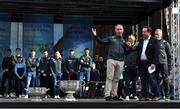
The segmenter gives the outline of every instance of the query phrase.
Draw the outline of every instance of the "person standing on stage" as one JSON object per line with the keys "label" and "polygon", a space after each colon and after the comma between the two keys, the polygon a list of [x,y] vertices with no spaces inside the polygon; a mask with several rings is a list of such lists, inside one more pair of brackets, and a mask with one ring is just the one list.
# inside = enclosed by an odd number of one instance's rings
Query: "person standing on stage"
{"label": "person standing on stage", "polygon": [[[90,75],[91,77],[90,72],[92,67],[93,61],[92,57],[90,56],[90,52],[89,48],[85,48],[84,51],[84,55],[80,57],[79,61],[80,59],[80,65],[79,69],[80,67],[79,77],[80,81],[86,81],[86,85],[88,88],[90,81]],[[80,97],[83,97],[84,95],[83,90],[83,86],[80,91]]]}
{"label": "person standing on stage", "polygon": [[[41,74],[40,75],[40,85],[41,87],[45,87],[49,89],[50,89],[51,85],[51,78],[50,63],[50,58],[48,56],[48,52],[49,51],[45,50],[43,52],[43,57],[40,59],[39,68]],[[48,91],[46,97],[46,98],[50,96],[50,91]]]}
{"label": "person standing on stage", "polygon": [[[133,96],[134,99],[137,100],[138,100],[137,93],[137,86],[136,88],[137,82],[138,73],[137,70],[138,70],[137,61],[138,52],[137,48],[133,48],[134,44],[135,46],[136,39],[134,35],[130,35],[128,36],[128,40],[127,42],[128,46],[126,48],[125,64],[124,66],[125,68],[124,74],[125,86],[126,99],[125,100],[129,101],[130,99],[130,95],[131,93],[132,92]],[[131,84],[131,88],[130,87],[130,82]],[[131,91],[130,90],[131,89],[133,90]]]}
{"label": "person standing on stage", "polygon": [[118,84],[119,79],[120,75],[120,71],[121,73],[123,70],[124,63],[124,59],[125,53],[124,55],[125,47],[125,42],[123,38],[123,34],[124,30],[123,25],[119,24],[118,24],[116,25],[115,26],[115,35],[102,39],[101,38],[97,36],[96,29],[94,28],[92,28],[92,31],[93,35],[98,42],[100,43],[109,45],[108,57],[107,62],[107,74],[106,78],[105,93],[105,97],[106,101],[119,100],[120,100],[117,94]]}
{"label": "person standing on stage", "polygon": [[[18,94],[18,79],[16,75],[14,73],[12,79],[13,86],[12,84],[13,88],[14,92],[15,92],[16,96],[20,96]],[[17,64],[18,62],[18,57],[22,57],[22,62],[25,63],[24,59],[22,55],[21,48],[16,48],[16,52],[15,50],[16,53],[14,57],[14,64]]]}
{"label": "person standing on stage", "polygon": [[100,73],[100,81],[105,81],[106,79],[106,62],[105,62],[103,57],[101,56],[99,56],[99,69],[98,69]]}
{"label": "person standing on stage", "polygon": [[53,80],[53,85],[54,97],[55,99],[59,99],[60,97],[60,86],[59,88],[61,78],[62,76],[62,66],[61,68],[62,64],[62,58],[60,52],[57,50],[56,52],[55,50],[54,57],[50,59],[50,68]]}
{"label": "person standing on stage", "polygon": [[30,86],[30,83],[32,87],[37,87],[37,77],[36,79],[37,72],[36,74],[37,68],[37,61],[38,59],[36,57],[36,52],[34,48],[33,50],[32,48],[31,53],[27,60],[26,59],[27,70],[27,74],[28,72],[27,77],[27,86],[26,84],[27,90]]}
{"label": "person standing on stage", "polygon": [[157,50],[156,49],[157,45],[157,41],[156,41],[155,37],[151,36],[151,31],[152,31],[150,27],[146,26],[145,25],[142,29],[142,36],[144,36],[140,38],[138,43],[135,46],[138,44],[138,69],[141,80],[142,88],[141,93],[142,91],[142,98],[139,100],[143,101],[147,101],[152,100],[149,97],[149,90],[151,85],[151,88],[154,92],[154,100],[158,100],[160,96],[158,91],[157,88],[157,84],[156,80],[154,76],[155,73],[154,72],[151,74],[149,73],[148,68],[153,69],[155,69],[156,58],[156,54]]}
{"label": "person standing on stage", "polygon": [[98,69],[100,69],[99,60],[99,55],[95,54],[97,55],[94,55],[93,63],[94,62],[96,66],[96,69],[100,70]]}
{"label": "person standing on stage", "polygon": [[24,97],[25,97],[26,93],[25,89],[26,87],[26,76],[25,78],[26,70],[26,65],[23,61],[23,58],[20,56],[18,56],[17,59],[17,63],[15,65],[15,71],[14,71],[17,78],[18,92],[19,98]]}
{"label": "person standing on stage", "polygon": [[64,68],[67,74],[67,79],[70,80],[77,80],[77,76],[78,72],[79,68],[78,70],[79,66],[79,61],[77,57],[75,57],[75,51],[71,49],[69,52],[69,56],[65,59]]}
{"label": "person standing on stage", "polygon": [[171,68],[171,63],[172,57],[170,45],[166,40],[162,39],[162,30],[160,29],[156,29],[155,32],[155,37],[157,40],[157,48],[158,48],[156,64],[156,78],[158,82],[158,92],[160,92],[160,76],[159,78],[160,72],[163,80],[163,83],[165,95],[165,100],[170,100],[169,91],[170,91],[170,87],[168,79],[169,73],[168,71],[171,71],[169,70],[168,69],[169,66],[169,69],[171,69],[170,66]]}
{"label": "person standing on stage", "polygon": [[7,79],[8,81],[8,88],[7,97],[9,97],[10,92],[11,94],[12,88],[12,77],[14,73],[14,65],[13,60],[14,62],[14,56],[12,54],[11,49],[7,49],[6,51],[6,55],[3,59],[2,64],[3,73],[1,83],[1,95],[4,96],[5,90],[4,86],[6,82]]}

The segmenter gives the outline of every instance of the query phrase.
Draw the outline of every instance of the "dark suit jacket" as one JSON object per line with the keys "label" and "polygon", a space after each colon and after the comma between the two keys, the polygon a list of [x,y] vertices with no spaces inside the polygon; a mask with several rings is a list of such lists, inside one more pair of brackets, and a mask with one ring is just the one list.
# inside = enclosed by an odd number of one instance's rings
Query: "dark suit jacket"
{"label": "dark suit jacket", "polygon": [[[157,49],[156,50],[157,45],[157,41],[152,35],[148,43],[145,53],[147,57],[148,61],[148,64],[155,64],[156,62],[155,63],[156,59],[155,60]],[[139,40],[138,51],[138,64],[139,64],[142,51],[143,47],[143,42],[144,40],[142,36]]]}

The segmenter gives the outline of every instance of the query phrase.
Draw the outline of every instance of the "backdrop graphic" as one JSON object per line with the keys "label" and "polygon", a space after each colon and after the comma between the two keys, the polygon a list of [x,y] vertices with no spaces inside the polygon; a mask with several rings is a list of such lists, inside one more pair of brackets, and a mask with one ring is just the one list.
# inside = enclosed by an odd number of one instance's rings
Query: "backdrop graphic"
{"label": "backdrop graphic", "polygon": [[29,54],[31,49],[34,48],[36,49],[37,55],[39,57],[43,56],[41,55],[41,51],[45,49],[48,50],[49,54],[52,54],[53,50],[53,17],[47,16],[49,15],[41,14],[35,14],[31,15],[24,15],[23,26],[23,53],[26,58]]}
{"label": "backdrop graphic", "polygon": [[63,55],[65,59],[68,56],[68,52],[70,49],[74,49],[76,53],[76,56],[79,57],[83,54],[84,48],[89,48],[90,50],[91,56],[93,53],[93,42],[91,32],[91,27],[93,19],[92,17],[84,16],[65,16],[64,19],[63,24],[63,28],[64,32],[63,33],[64,37],[63,42]]}
{"label": "backdrop graphic", "polygon": [[[3,57],[5,56],[5,52],[7,48],[10,48],[10,36],[11,28],[10,15],[6,13],[0,13],[0,65],[2,64]],[[2,69],[0,66],[0,73],[1,73],[0,76],[2,73]]]}
{"label": "backdrop graphic", "polygon": [[63,46],[63,24],[54,24],[54,49],[59,50],[62,54]]}

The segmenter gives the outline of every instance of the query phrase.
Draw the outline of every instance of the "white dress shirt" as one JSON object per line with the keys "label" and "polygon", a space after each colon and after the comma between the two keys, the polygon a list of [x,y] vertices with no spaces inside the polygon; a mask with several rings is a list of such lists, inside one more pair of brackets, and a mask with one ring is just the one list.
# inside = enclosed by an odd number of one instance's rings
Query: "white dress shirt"
{"label": "white dress shirt", "polygon": [[145,53],[147,46],[151,37],[150,35],[147,39],[144,39],[143,44],[142,52],[141,55],[140,60],[147,60],[147,57]]}

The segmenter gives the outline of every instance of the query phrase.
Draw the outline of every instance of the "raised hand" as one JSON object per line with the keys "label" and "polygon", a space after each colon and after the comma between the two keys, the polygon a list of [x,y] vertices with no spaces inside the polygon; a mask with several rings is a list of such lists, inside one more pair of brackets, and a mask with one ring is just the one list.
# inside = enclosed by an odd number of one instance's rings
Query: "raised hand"
{"label": "raised hand", "polygon": [[92,28],[92,32],[93,36],[97,36],[96,28]]}
{"label": "raised hand", "polygon": [[138,40],[134,45],[133,47],[134,49],[138,47],[139,43]]}

